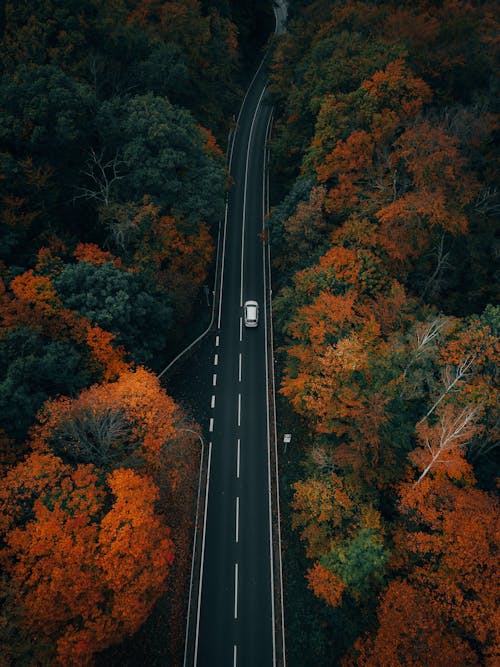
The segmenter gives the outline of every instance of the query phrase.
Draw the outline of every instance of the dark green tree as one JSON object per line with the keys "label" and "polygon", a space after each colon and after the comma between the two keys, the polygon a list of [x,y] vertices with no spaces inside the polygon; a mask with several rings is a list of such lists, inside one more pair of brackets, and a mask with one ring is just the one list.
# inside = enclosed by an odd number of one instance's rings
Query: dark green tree
{"label": "dark green tree", "polygon": [[94,379],[85,367],[85,360],[75,344],[63,341],[52,341],[26,327],[18,327],[0,338],[0,422],[0,426],[12,437],[19,441],[25,437],[29,427],[33,422],[37,411],[48,398],[61,394],[73,395]]}
{"label": "dark green tree", "polygon": [[115,334],[118,343],[123,344],[135,362],[150,365],[164,361],[159,355],[165,350],[171,336],[174,323],[170,298],[143,274],[121,270],[109,263],[96,266],[87,262],[69,265],[53,280],[65,306],[77,311],[106,330]]}
{"label": "dark green tree", "polygon": [[167,99],[149,94],[128,99],[115,98],[103,104],[97,115],[97,124],[104,144],[113,156],[118,151],[125,165],[126,172],[120,184],[120,199],[140,201],[145,194],[150,194],[165,212],[180,216],[193,223],[203,220],[213,225],[219,218],[223,204],[225,177],[223,161],[205,151],[205,138],[189,111],[173,106]]}

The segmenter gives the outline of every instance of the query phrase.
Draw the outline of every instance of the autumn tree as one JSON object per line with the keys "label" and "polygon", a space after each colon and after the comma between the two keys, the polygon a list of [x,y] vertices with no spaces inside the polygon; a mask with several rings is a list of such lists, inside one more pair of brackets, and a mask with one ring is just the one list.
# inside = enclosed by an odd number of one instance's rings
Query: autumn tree
{"label": "autumn tree", "polygon": [[117,381],[93,386],[82,391],[77,398],[60,397],[48,402],[40,416],[40,424],[33,429],[32,446],[38,451],[52,451],[66,461],[74,464],[91,463],[109,470],[119,467],[128,466],[151,470],[160,467],[162,457],[168,457],[168,445],[176,436],[175,421],[181,414],[175,403],[160,386],[156,377],[142,368],[120,374]]}
{"label": "autumn tree", "polygon": [[[103,477],[93,465],[67,465],[52,454],[35,453],[10,471],[2,481],[0,489],[0,502],[2,506],[2,563],[12,582],[8,595],[20,610],[21,629],[32,638],[25,650],[31,653],[25,659],[36,662],[49,660],[58,664],[88,664],[94,653],[134,632],[144,621],[157,598],[165,588],[169,567],[173,560],[174,548],[164,519],[155,509],[158,491],[150,479],[130,470],[117,470]],[[17,651],[16,637],[14,633],[4,639],[7,654]]]}

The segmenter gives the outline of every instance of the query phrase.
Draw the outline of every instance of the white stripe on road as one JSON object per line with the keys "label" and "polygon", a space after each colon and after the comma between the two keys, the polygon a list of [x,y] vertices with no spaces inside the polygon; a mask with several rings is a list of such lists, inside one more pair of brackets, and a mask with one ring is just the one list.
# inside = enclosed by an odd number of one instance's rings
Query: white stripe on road
{"label": "white stripe on road", "polygon": [[237,645],[234,645],[233,650],[233,667],[236,667],[237,665]]}
{"label": "white stripe on road", "polygon": [[234,619],[238,619],[238,563],[235,563],[235,586],[234,607]]}
{"label": "white stripe on road", "polygon": [[217,378],[217,374],[213,374],[213,386],[216,386]]}
{"label": "white stripe on road", "polygon": [[239,382],[241,382],[242,376],[242,355],[240,351],[239,356],[239,373],[238,371]]}
{"label": "white stripe on road", "polygon": [[218,354],[216,353],[214,357],[214,365],[217,366],[218,364]]}
{"label": "white stripe on road", "polygon": [[219,344],[219,335],[217,335],[216,338],[216,343],[215,343],[218,348]]}
{"label": "white stripe on road", "polygon": [[235,536],[235,542],[238,543],[239,539],[239,497],[237,497],[236,500],[236,515]]}
{"label": "white stripe on road", "polygon": [[206,535],[207,512],[209,491],[211,466],[211,460],[212,442],[209,442],[209,447],[207,469],[207,476],[204,511],[203,530],[203,534],[201,552],[200,581],[198,589],[198,603],[196,625],[195,643],[194,664],[197,665],[197,660],[199,637],[200,614],[201,608],[202,588],[203,584],[204,564],[205,543]]}
{"label": "white stripe on road", "polygon": [[240,316],[240,343],[242,340],[242,319]]}
{"label": "white stripe on road", "polygon": [[238,428],[241,424],[241,394],[238,394]]}
{"label": "white stripe on road", "polygon": [[[270,550],[271,588],[271,601],[272,627],[276,628],[275,609],[274,576],[273,549],[273,525],[272,502],[271,491],[272,487],[271,474],[271,443],[269,405],[269,399],[267,398],[266,403],[267,437],[268,497],[269,527]],[[266,384],[266,396],[269,397],[269,364],[267,338],[268,331],[266,289],[267,287],[271,300],[271,285],[267,285],[266,262],[266,251],[264,243],[262,245],[263,275],[264,295],[263,293],[264,313],[264,328],[266,336],[265,352]],[[266,130],[266,141],[264,145],[264,166],[262,184],[262,230],[264,233],[266,212],[265,203],[265,196],[266,190],[265,186],[266,172],[266,146],[271,122],[272,114],[269,118]],[[276,665],[276,639],[275,632],[272,633],[273,649],[273,665]],[[285,657],[285,648],[283,644],[283,654]],[[276,508],[279,515],[279,503]],[[276,483],[278,486],[279,482],[277,477]],[[271,329],[271,341],[273,335]],[[273,368],[274,370],[274,362],[272,359]]]}
{"label": "white stripe on road", "polygon": [[215,406],[215,395],[212,395],[211,400],[211,408],[213,409]]}
{"label": "white stripe on road", "polygon": [[250,155],[255,122],[261,105],[262,99],[266,91],[266,85],[262,91],[256,106],[253,116],[248,139],[246,160],[243,199],[242,231],[241,254],[240,287],[240,307],[243,307],[243,289],[244,267],[244,257],[245,237],[247,197],[249,167]]}
{"label": "white stripe on road", "polygon": [[240,476],[240,439],[238,439],[237,444],[237,478],[241,477]]}
{"label": "white stripe on road", "polygon": [[210,418],[209,432],[213,432],[214,420],[214,418]]}

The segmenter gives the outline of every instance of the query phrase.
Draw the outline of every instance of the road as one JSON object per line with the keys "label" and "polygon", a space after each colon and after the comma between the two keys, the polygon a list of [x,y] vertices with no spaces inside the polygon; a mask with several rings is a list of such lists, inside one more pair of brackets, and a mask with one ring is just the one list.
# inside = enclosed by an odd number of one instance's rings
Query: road
{"label": "road", "polygon": [[[269,443],[269,426],[267,400],[266,327],[264,271],[264,250],[261,236],[263,221],[265,193],[264,169],[266,134],[269,126],[271,109],[266,100],[266,75],[263,67],[257,73],[248,91],[239,116],[231,153],[230,172],[234,183],[229,194],[226,214],[218,326],[213,355],[211,406],[206,523],[204,532],[196,630],[194,664],[200,667],[264,667],[276,664],[276,650],[274,638],[274,610]],[[242,322],[242,304],[249,298],[260,303],[260,325],[255,329],[246,329]]]}

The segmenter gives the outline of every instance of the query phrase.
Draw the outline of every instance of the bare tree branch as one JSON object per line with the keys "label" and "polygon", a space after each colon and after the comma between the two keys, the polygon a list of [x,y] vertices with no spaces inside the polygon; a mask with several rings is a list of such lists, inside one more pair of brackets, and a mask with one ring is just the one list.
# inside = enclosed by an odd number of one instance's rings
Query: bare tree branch
{"label": "bare tree branch", "polygon": [[77,188],[81,191],[80,195],[75,196],[75,200],[79,198],[90,199],[94,199],[108,206],[111,200],[111,189],[114,183],[124,178],[120,173],[119,169],[121,165],[126,164],[119,158],[117,150],[113,159],[104,162],[104,149],[98,155],[92,147],[89,152],[90,156],[86,163],[86,168],[81,171],[91,182],[90,187]]}
{"label": "bare tree branch", "polygon": [[457,384],[461,380],[466,376],[475,359],[475,355],[470,354],[462,362],[455,367],[448,366],[444,369],[442,377],[445,385],[445,390],[424,416],[419,421],[417,425],[421,423],[430,416],[442,401]]}
{"label": "bare tree branch", "polygon": [[473,422],[481,407],[468,405],[456,417],[442,416],[439,425],[439,436],[434,444],[426,437],[426,445],[432,456],[431,460],[421,474],[416,483],[419,484],[433,467],[435,464],[450,462],[441,458],[444,453],[452,451],[468,443],[476,431],[476,427]]}

